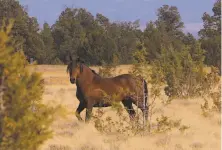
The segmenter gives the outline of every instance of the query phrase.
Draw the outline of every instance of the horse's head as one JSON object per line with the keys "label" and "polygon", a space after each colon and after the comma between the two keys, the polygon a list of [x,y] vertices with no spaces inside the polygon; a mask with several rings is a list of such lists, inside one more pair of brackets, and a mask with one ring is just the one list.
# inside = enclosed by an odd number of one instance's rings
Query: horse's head
{"label": "horse's head", "polygon": [[71,60],[67,67],[67,71],[69,74],[70,78],[70,82],[73,84],[75,84],[78,77],[79,79],[80,75],[83,71],[83,63],[85,63],[78,58],[76,61],[73,61],[71,56],[70,55],[70,60]]}

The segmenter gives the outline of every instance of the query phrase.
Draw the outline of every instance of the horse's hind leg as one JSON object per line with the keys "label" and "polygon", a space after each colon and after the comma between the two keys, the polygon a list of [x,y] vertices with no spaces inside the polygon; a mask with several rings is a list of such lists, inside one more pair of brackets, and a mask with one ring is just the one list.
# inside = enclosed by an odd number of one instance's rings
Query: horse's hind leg
{"label": "horse's hind leg", "polygon": [[80,101],[80,102],[75,114],[78,120],[81,121],[83,120],[80,115],[80,114],[85,108],[86,107],[85,102]]}
{"label": "horse's hind leg", "polygon": [[135,117],[136,113],[132,105],[132,101],[128,99],[123,100],[122,102],[130,117],[130,119],[133,119]]}
{"label": "horse's hind leg", "polygon": [[143,116],[147,122],[148,119],[148,106],[143,106],[145,105],[141,102],[138,102],[138,104],[135,100],[133,103],[140,109],[141,109],[141,110],[143,114]]}

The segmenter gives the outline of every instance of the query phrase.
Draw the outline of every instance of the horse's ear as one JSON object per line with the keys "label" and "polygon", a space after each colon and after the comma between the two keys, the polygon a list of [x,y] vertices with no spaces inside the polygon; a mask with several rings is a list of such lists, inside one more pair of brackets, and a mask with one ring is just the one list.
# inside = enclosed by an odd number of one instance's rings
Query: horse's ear
{"label": "horse's ear", "polygon": [[84,60],[80,60],[81,63],[85,63],[85,61]]}
{"label": "horse's ear", "polygon": [[69,54],[69,58],[72,63],[73,59],[70,51]]}
{"label": "horse's ear", "polygon": [[80,58],[78,57],[77,56],[76,62],[79,63],[80,62]]}
{"label": "horse's ear", "polygon": [[84,63],[84,61],[78,57],[76,60],[77,63]]}
{"label": "horse's ear", "polygon": [[82,74],[83,70],[83,66],[84,65],[80,64],[80,71]]}
{"label": "horse's ear", "polygon": [[70,56],[70,61],[72,61],[72,56],[70,54],[69,58]]}

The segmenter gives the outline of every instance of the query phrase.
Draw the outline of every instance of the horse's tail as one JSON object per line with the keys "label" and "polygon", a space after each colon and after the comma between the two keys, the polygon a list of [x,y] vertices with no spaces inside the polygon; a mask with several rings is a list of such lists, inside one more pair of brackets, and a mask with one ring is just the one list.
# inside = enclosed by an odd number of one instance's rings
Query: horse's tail
{"label": "horse's tail", "polygon": [[148,120],[148,110],[149,112],[148,103],[148,92],[147,83],[144,79],[143,81],[144,89],[143,93],[144,91],[144,113],[145,111],[144,115],[146,116],[144,116],[146,121]]}

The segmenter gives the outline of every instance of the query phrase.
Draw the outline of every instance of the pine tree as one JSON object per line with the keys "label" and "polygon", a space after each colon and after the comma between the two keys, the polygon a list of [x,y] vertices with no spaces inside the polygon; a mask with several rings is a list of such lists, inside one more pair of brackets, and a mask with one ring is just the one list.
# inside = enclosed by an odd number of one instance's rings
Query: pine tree
{"label": "pine tree", "polygon": [[22,50],[14,52],[15,48],[11,46],[13,41],[9,34],[13,25],[14,24],[10,21],[9,25],[3,25],[4,27],[0,28],[0,80],[1,78],[0,86],[3,91],[1,89],[0,93],[3,97],[0,97],[0,136],[0,150],[35,150],[47,139],[51,137],[52,133],[49,129],[49,125],[53,122],[53,114],[55,109],[47,106],[41,103],[42,96],[44,88],[42,83],[42,79],[40,74],[36,73],[29,73],[27,69],[27,63],[26,58]]}
{"label": "pine tree", "polygon": [[132,68],[132,71],[128,72],[130,73],[137,76],[137,75],[141,75],[143,78],[147,79],[149,74],[150,69],[149,69],[148,65],[148,61],[146,59],[148,54],[145,47],[144,48],[144,44],[140,42],[137,42],[136,50],[135,51],[132,55],[133,55],[134,64]]}
{"label": "pine tree", "polygon": [[[152,63],[152,65],[155,69],[156,71],[160,71],[164,80],[165,80],[167,85],[165,89],[165,91],[166,95],[172,98],[178,97],[183,98],[198,96],[203,89],[202,90],[202,85],[206,76],[206,73],[204,69],[204,50],[200,48],[200,43],[196,42],[192,47],[190,46],[183,45],[182,49],[180,50],[176,49],[175,47],[171,46],[169,48],[162,46],[161,55],[161,57],[157,60]],[[157,74],[157,72],[154,73]]]}
{"label": "pine tree", "polygon": [[202,18],[203,20],[203,26],[204,28],[199,31],[199,34],[201,43],[201,47],[205,50],[206,50],[205,57],[206,55],[205,63],[210,66],[212,65],[213,66],[218,68],[221,75],[221,0],[216,0],[212,9],[213,13],[213,15],[207,14],[209,13],[204,13]]}
{"label": "pine tree", "polygon": [[47,64],[51,64],[56,63],[56,51],[54,49],[54,41],[50,27],[48,23],[44,23],[43,28],[43,29],[40,34],[42,39],[44,43],[44,51],[40,60],[40,63]]}

